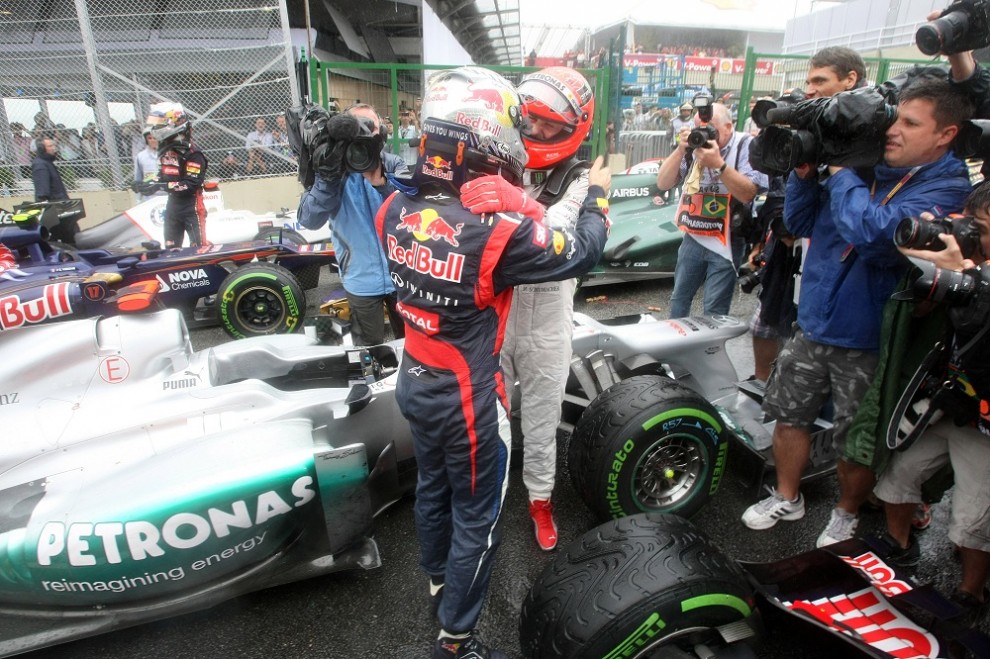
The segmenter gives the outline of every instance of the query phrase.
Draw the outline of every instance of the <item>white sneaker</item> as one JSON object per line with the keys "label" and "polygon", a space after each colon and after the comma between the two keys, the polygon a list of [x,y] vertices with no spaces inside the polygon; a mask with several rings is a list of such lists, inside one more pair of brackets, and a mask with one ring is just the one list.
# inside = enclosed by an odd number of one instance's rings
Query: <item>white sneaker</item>
{"label": "white sneaker", "polygon": [[748,528],[756,530],[764,530],[774,527],[779,520],[794,521],[801,519],[805,513],[803,496],[799,494],[797,501],[790,501],[779,494],[775,489],[770,489],[771,495],[746,509],[742,517],[742,521]]}
{"label": "white sneaker", "polygon": [[858,524],[858,516],[849,513],[843,510],[833,508],[828,524],[819,536],[816,542],[816,547],[820,548],[825,546],[853,538]]}

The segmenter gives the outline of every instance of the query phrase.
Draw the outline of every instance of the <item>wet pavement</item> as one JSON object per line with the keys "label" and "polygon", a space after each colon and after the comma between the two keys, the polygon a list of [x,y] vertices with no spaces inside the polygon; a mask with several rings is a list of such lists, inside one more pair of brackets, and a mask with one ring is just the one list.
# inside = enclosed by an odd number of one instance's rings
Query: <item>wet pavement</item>
{"label": "wet pavement", "polygon": [[[426,579],[419,569],[411,499],[405,499],[378,517],[375,529],[384,566],[377,569],[336,574],[254,593],[203,611],[70,643],[27,655],[35,659],[89,657],[108,659],[195,657],[282,658],[426,658],[438,630],[427,606]],[[732,558],[754,561],[776,560],[811,548],[827,520],[837,492],[834,476],[805,485],[807,515],[797,522],[781,522],[773,529],[756,533],[738,521],[744,509],[760,496],[731,461],[718,493],[693,520]],[[518,623],[521,604],[530,586],[553,555],[539,550],[534,540],[519,466],[512,468],[503,532],[504,538],[479,630],[487,642],[514,657],[519,657]],[[672,283],[662,281],[579,290],[575,309],[597,318],[647,312],[647,307],[658,307],[658,317],[665,317]],[[920,582],[932,582],[941,592],[950,594],[960,575],[946,535],[948,499],[933,507],[934,524],[920,536],[923,559],[916,576]],[[555,506],[562,547],[595,525],[595,521],[576,495],[565,464],[567,437],[561,436]],[[758,655],[770,659],[849,656],[810,642],[801,625],[779,624],[771,629]],[[728,349],[741,379],[752,373],[752,357],[748,334],[731,341]],[[227,339],[216,329],[192,332],[197,350]],[[753,297],[737,293],[731,313],[747,320],[752,311]],[[877,532],[882,526],[882,513],[868,512],[863,514],[859,533]],[[322,287],[310,293],[310,306],[336,284],[335,278],[324,276]],[[604,295],[606,300],[585,301]]]}

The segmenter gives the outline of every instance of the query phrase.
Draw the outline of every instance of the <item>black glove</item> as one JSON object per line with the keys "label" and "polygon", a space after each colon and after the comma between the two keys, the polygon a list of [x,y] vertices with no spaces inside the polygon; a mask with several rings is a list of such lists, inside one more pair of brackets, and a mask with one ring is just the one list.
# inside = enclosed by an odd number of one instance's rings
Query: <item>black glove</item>
{"label": "black glove", "polygon": [[151,195],[157,192],[162,188],[162,184],[157,181],[141,181],[132,183],[131,188],[134,191],[140,194],[147,196]]}

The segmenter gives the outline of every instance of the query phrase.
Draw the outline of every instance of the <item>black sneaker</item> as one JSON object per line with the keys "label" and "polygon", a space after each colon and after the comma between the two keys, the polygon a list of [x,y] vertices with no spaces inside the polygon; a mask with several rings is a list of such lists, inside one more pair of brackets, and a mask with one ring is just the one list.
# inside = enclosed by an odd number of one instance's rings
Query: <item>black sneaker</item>
{"label": "black sneaker", "polygon": [[508,659],[507,655],[500,651],[487,647],[475,634],[463,639],[458,639],[446,637],[442,637],[435,642],[432,657],[436,659]]}
{"label": "black sneaker", "polygon": [[917,542],[913,537],[909,537],[910,545],[906,548],[901,547],[898,541],[886,532],[880,539],[891,548],[884,560],[889,563],[895,566],[908,569],[917,567],[920,561],[920,549]]}
{"label": "black sneaker", "polygon": [[439,606],[441,602],[444,583],[443,577],[431,576],[430,578],[429,589],[430,605],[431,615],[436,618]]}

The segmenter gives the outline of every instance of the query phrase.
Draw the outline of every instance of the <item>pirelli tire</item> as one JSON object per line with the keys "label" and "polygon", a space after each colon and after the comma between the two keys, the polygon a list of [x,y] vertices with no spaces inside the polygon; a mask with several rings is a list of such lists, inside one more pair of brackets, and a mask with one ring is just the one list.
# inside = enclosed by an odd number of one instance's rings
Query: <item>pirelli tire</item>
{"label": "pirelli tire", "polygon": [[601,520],[648,512],[674,513],[686,518],[700,510],[717,490],[727,459],[728,445],[720,416],[711,404],[693,390],[669,378],[656,375],[639,375],[618,382],[601,393],[582,414],[573,431],[568,451],[568,468],[575,488],[591,511]]}
{"label": "pirelli tire", "polygon": [[[275,227],[270,227],[259,231],[254,240],[262,241],[273,244],[280,243],[298,246],[309,244],[307,240],[295,230]],[[321,265],[317,263],[304,266],[293,271],[295,277],[304,290],[310,290],[317,287],[319,283]]]}
{"label": "pirelli tire", "polygon": [[711,648],[736,643],[734,656],[755,656],[750,645],[762,628],[755,606],[754,591],[742,569],[715,547],[707,536],[688,521],[671,514],[651,513],[626,517],[601,524],[559,551],[535,582],[524,601],[520,621],[520,646],[527,659],[634,659],[699,656],[689,650],[701,643]]}
{"label": "pirelli tire", "polygon": [[280,265],[267,262],[257,262],[237,269],[225,278],[217,294],[218,315],[223,329],[234,338],[295,332],[302,327],[306,308],[305,294],[294,275]]}

